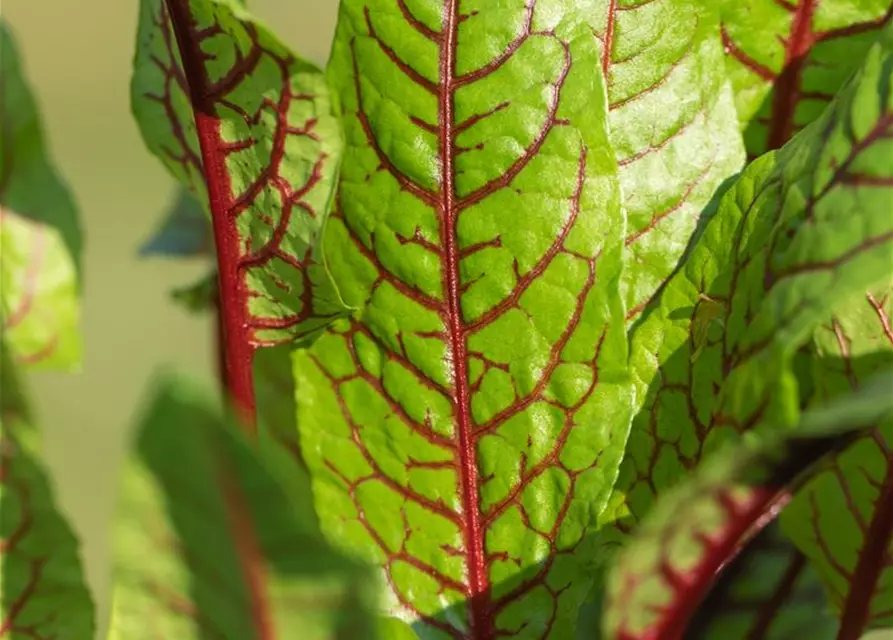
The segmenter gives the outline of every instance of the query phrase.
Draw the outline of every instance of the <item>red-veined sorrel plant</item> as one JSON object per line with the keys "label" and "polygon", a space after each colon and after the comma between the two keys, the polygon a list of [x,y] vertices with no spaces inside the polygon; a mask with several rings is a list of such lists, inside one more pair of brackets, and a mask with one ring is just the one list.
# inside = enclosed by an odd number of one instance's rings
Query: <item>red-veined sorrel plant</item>
{"label": "red-veined sorrel plant", "polygon": [[[233,420],[178,378],[161,385],[146,413],[122,490],[116,582],[110,631],[113,638],[651,639],[696,638],[853,638],[893,626],[893,37],[890,0],[513,0],[344,0],[326,71],[296,56],[238,0],[142,0],[132,88],[133,108],[146,143],[182,185],[176,207],[143,253],[214,257],[212,274],[176,298],[218,316],[222,382]],[[90,616],[74,558],[34,537],[29,474],[3,475],[17,513],[4,548],[3,634],[89,636]],[[56,330],[37,310],[40,251],[19,239],[4,212],[4,234],[17,248],[12,298],[4,297],[4,323]],[[67,564],[65,610],[47,572],[53,561]],[[7,352],[23,360],[15,327],[4,333]],[[73,264],[77,243],[53,249]],[[4,111],[4,144],[15,132]],[[4,187],[3,207],[16,206]]]}

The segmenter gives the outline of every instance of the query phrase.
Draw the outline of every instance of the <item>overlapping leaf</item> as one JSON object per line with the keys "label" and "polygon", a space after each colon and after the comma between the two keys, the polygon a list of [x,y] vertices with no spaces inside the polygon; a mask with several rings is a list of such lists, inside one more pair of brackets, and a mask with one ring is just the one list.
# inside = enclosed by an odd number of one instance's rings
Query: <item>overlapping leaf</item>
{"label": "overlapping leaf", "polygon": [[[310,64],[294,57],[269,31],[246,13],[239,0],[143,0],[132,90],[133,108],[148,148],[159,157],[174,176],[213,212],[217,252],[223,284],[235,296],[231,312],[243,316],[254,344],[276,343],[314,331],[342,308],[333,291],[327,290],[325,299],[314,302],[312,280],[326,281],[320,265],[310,266],[312,252],[330,205],[341,142],[323,74]],[[186,54],[181,56],[177,42]]]}
{"label": "overlapping leaf", "polygon": [[0,637],[13,639],[58,637],[73,640],[92,640],[95,627],[93,603],[86,587],[75,535],[57,508],[52,487],[38,453],[38,439],[13,366],[1,344],[2,351],[2,385],[0,389]]}
{"label": "overlapping leaf", "polygon": [[829,609],[827,598],[818,576],[805,557],[780,531],[776,520],[757,535],[722,572],[694,617],[684,637],[688,640],[746,640],[750,639],[771,640],[787,640],[793,638],[809,638],[813,640],[834,640],[837,634],[838,623]]}
{"label": "overlapping leaf", "polygon": [[291,638],[312,640],[374,637],[368,612],[371,582],[366,572],[330,549],[320,537],[310,503],[309,481],[297,466],[284,459],[287,454],[262,431],[260,443],[248,443],[232,424],[227,424],[182,381],[170,381],[158,391],[138,434],[136,459],[127,467],[121,502],[111,638],[137,640],[141,638],[220,639],[233,640]]}
{"label": "overlapping leaf", "polygon": [[893,17],[893,2],[886,0],[743,0],[723,3],[723,38],[727,55],[727,69],[735,89],[737,110],[745,135],[748,152],[753,156],[781,147],[795,133],[818,117],[859,64],[881,29]]}
{"label": "overlapping leaf", "polygon": [[703,447],[718,443],[735,431],[745,431],[761,425],[794,426],[801,403],[791,359],[839,301],[893,271],[893,216],[889,216],[893,173],[893,96],[890,92],[890,29],[870,51],[863,67],[827,112],[781,151],[764,155],[741,174],[697,239],[683,264],[632,332],[632,367],[645,406],[634,423],[611,517],[621,517],[627,509],[636,520],[648,509],[655,495],[671,485],[702,458]]}
{"label": "overlapping leaf", "polygon": [[774,432],[761,438],[745,438],[726,444],[699,468],[692,477],[666,494],[639,528],[631,544],[624,549],[609,578],[607,600],[603,628],[607,640],[665,639],[680,638],[717,571],[734,556],[738,549],[771,520],[789,496],[788,492],[803,481],[805,471],[826,455],[843,449],[878,421],[893,416],[893,396],[888,392],[893,381],[893,369],[868,383],[862,391],[805,416],[797,430],[785,436]]}
{"label": "overlapping leaf", "polygon": [[16,363],[42,368],[74,369],[79,366],[81,351],[79,294],[81,241],[76,212],[70,194],[48,158],[36,105],[23,75],[13,38],[4,21],[0,19],[0,181],[0,323],[6,344]]}
{"label": "overlapping leaf", "polygon": [[151,257],[155,256],[187,258],[196,257],[209,257],[214,255],[213,235],[210,222],[200,202],[186,189],[181,187],[177,192],[175,200],[158,229],[140,249],[140,256]]}
{"label": "overlapping leaf", "polygon": [[346,304],[359,310],[295,358],[301,447],[315,480],[316,505],[326,533],[341,545],[383,567],[394,612],[413,621],[431,638],[568,637],[590,579],[585,563],[592,557],[585,540],[612,484],[625,439],[630,394],[621,381],[625,367],[624,312],[618,292],[624,226],[613,154],[607,139],[607,114],[598,45],[589,26],[591,3],[498,3],[475,1],[348,0],[343,3],[329,72],[343,108],[346,141],[338,201],[325,235],[325,258]]}
{"label": "overlapping leaf", "polygon": [[723,54],[718,32],[719,4],[690,0],[660,0],[644,3],[634,0],[598,0],[593,10],[596,34],[600,38],[610,106],[611,141],[616,151],[624,203],[628,218],[625,242],[628,253],[624,276],[628,314],[635,318],[673,270],[695,228],[698,219],[722,181],[740,169],[745,154],[736,124],[733,97],[722,66]]}
{"label": "overlapping leaf", "polygon": [[[841,638],[859,638],[868,628],[893,627],[893,418],[882,422],[852,446],[828,462],[821,471],[795,498],[782,520],[785,530],[807,555],[819,571],[828,588],[833,606],[842,620]],[[815,403],[819,407],[835,396],[858,387],[879,368],[893,364],[893,296],[889,285],[872,294],[850,301],[837,312],[831,322],[816,334],[817,359],[814,363]],[[893,394],[893,384],[887,392]]]}

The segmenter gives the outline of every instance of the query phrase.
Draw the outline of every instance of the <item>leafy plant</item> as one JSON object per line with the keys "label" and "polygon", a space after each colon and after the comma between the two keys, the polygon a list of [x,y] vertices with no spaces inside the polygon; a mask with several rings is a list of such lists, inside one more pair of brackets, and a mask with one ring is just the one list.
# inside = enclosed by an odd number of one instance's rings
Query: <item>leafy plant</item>
{"label": "leafy plant", "polygon": [[[893,30],[890,0],[587,1],[342,0],[330,61],[324,71],[294,54],[238,0],[141,0],[132,89],[133,110],[146,144],[180,184],[173,209],[141,253],[208,260],[208,277],[174,293],[180,304],[218,317],[223,408],[177,377],[155,386],[122,482],[112,638],[612,638],[859,638],[872,629],[893,629]],[[4,344],[22,362],[36,336],[75,331],[79,246],[67,201],[34,186],[57,180],[48,169],[15,186],[22,157],[43,157],[38,136],[18,137],[4,110],[3,146],[28,145],[2,157],[4,221]],[[45,612],[51,595],[5,577],[2,632],[41,634],[19,611]],[[91,635],[85,588],[72,577],[65,591],[74,639]],[[25,235],[34,227],[59,230],[51,263]],[[47,495],[43,475],[21,474],[12,495]],[[10,567],[33,559],[4,531]],[[40,260],[53,266],[53,290],[32,277]],[[33,104],[22,97],[11,123],[32,118]],[[45,525],[72,540],[57,516]],[[73,554],[58,553],[75,576]]]}

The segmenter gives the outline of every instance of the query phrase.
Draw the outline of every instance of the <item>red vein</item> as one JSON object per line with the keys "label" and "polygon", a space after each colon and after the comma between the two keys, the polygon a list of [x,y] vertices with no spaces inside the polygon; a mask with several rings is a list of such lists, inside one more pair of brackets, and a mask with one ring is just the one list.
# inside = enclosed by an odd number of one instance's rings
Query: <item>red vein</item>
{"label": "red vein", "polygon": [[777,80],[773,98],[771,122],[767,140],[768,150],[780,148],[789,140],[793,133],[793,120],[803,73],[808,53],[817,39],[812,27],[812,20],[819,0],[801,0],[794,13],[791,33],[786,43],[785,66]]}
{"label": "red vein", "polygon": [[239,276],[240,240],[237,228],[228,213],[232,198],[232,191],[224,153],[218,151],[223,142],[220,132],[220,119],[215,113],[203,64],[204,54],[192,31],[192,20],[187,0],[166,0],[167,5],[189,87],[211,212],[219,271],[218,283],[223,336],[226,347],[226,363],[224,378],[229,395],[242,414],[247,429],[253,431],[255,404],[252,367],[253,346],[250,341],[250,331],[247,319],[247,294],[245,284]]}
{"label": "red vein", "polygon": [[769,600],[762,608],[756,622],[749,632],[748,638],[766,638],[770,626],[778,613],[791,595],[798,579],[806,565],[806,557],[801,553],[795,552],[794,556]]}
{"label": "red vein", "polygon": [[456,228],[459,208],[455,181],[454,150],[456,137],[454,104],[457,62],[456,57],[459,17],[459,0],[445,0],[443,17],[443,40],[440,50],[440,92],[438,108],[438,122],[440,129],[441,180],[441,200],[439,204],[441,223],[441,235],[444,245],[444,289],[447,294],[447,318],[455,391],[455,407],[459,440],[458,461],[463,513],[465,520],[465,549],[471,607],[471,624],[473,636],[482,640],[492,638],[494,634],[493,621],[489,605],[489,584],[484,547],[484,536],[480,519],[479,481],[470,409],[467,363],[467,346],[460,306],[460,251],[457,245]]}
{"label": "red vein", "polygon": [[858,640],[866,629],[869,621],[872,601],[885,566],[883,559],[893,537],[893,451],[888,451],[886,474],[886,479],[875,504],[875,512],[850,581],[851,589],[842,610],[838,640]]}
{"label": "red vein", "polygon": [[608,11],[606,30],[602,45],[603,46],[602,57],[602,67],[606,85],[608,82],[609,71],[616,27],[617,0],[610,0]]}

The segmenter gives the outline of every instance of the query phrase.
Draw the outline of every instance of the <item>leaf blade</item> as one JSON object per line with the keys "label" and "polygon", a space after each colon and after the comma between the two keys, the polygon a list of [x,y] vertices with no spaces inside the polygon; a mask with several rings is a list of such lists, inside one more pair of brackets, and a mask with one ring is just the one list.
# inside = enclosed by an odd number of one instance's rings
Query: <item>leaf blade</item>
{"label": "leaf blade", "polygon": [[[309,504],[307,479],[264,431],[259,444],[246,441],[232,420],[227,423],[184,381],[169,381],[158,388],[137,437],[137,459],[126,469],[119,524],[112,638],[169,637],[192,638],[285,638],[297,633],[308,638],[347,637],[368,626],[368,573],[331,550],[319,537]],[[157,552],[153,564],[143,561],[146,547]]]}
{"label": "leaf blade", "polygon": [[[628,411],[622,305],[618,295],[622,221],[597,48],[586,26],[585,7],[533,8],[445,2],[436,8],[415,3],[344,1],[329,74],[340,100],[347,140],[338,204],[325,233],[326,259],[347,305],[357,310],[295,359],[301,447],[314,478],[317,508],[328,536],[384,568],[392,614],[410,618],[433,637],[563,634],[571,627],[589,578],[574,562],[574,548],[599,510],[617,467]],[[587,418],[602,411],[616,416],[616,441],[606,425]],[[550,508],[534,515],[537,496]]]}
{"label": "leaf blade", "polygon": [[13,35],[4,20],[0,18],[0,51],[3,104],[0,114],[0,250],[0,303],[4,338],[15,362],[20,365],[41,369],[78,370],[81,358],[80,314],[81,236],[76,209],[68,189],[54,167],[46,149],[39,114],[19,60]]}

